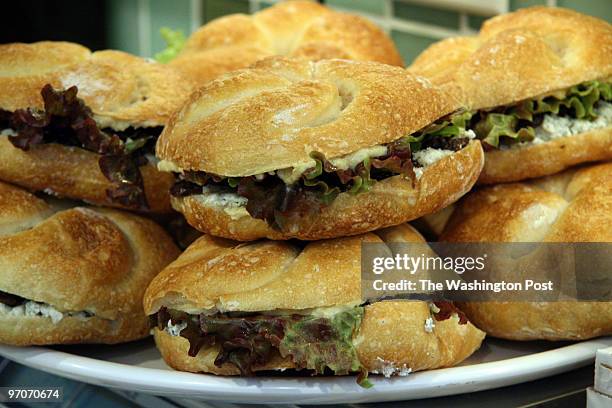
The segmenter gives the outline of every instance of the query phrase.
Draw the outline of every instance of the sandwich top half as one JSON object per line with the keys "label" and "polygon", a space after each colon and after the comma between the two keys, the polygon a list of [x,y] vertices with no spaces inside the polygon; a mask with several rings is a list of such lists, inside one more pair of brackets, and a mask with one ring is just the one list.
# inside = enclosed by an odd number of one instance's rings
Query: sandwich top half
{"label": "sandwich top half", "polygon": [[149,211],[162,212],[170,210],[167,194],[170,180],[155,170],[154,149],[155,141],[169,117],[184,101],[191,90],[191,84],[169,67],[118,51],[109,50],[93,52],[77,44],[62,42],[41,42],[29,44],[19,43],[0,45],[0,178],[33,190],[44,190],[50,193],[102,205]]}
{"label": "sandwich top half", "polygon": [[410,74],[400,68],[376,63],[329,60],[315,62],[277,57],[264,60],[247,69],[224,75],[201,88],[170,121],[157,142],[158,169],[176,173],[177,181],[172,190],[174,207],[185,214],[190,223],[200,230],[222,236],[244,240],[266,237],[274,239],[316,239],[355,234],[401,223],[437,209],[455,200],[471,187],[482,167],[483,157],[479,143],[465,127],[467,116],[451,96],[422,78]]}
{"label": "sandwich top half", "polygon": [[303,369],[322,375],[327,369],[338,376],[361,371],[363,377],[369,372],[391,375],[404,375],[414,371],[454,365],[471,355],[480,345],[484,334],[469,323],[451,303],[430,304],[420,301],[394,301],[365,304],[361,297],[361,244],[369,242],[424,242],[423,238],[408,225],[396,227],[363,235],[309,243],[305,245],[279,241],[262,241],[244,244],[205,235],[195,242],[151,282],[144,299],[145,312],[153,318],[156,343],[167,363],[178,370],[229,375],[249,375],[256,371],[266,370]]}
{"label": "sandwich top half", "polygon": [[559,8],[533,7],[494,17],[485,22],[477,36],[453,38],[441,41],[429,47],[414,62],[409,71],[428,77],[432,82],[448,89],[462,100],[474,113],[469,125],[487,151],[487,160],[479,183],[492,183],[514,181],[548,175],[582,162],[612,159],[612,26],[605,21],[570,10]]}
{"label": "sandwich top half", "polygon": [[402,60],[392,40],[379,27],[362,17],[346,13],[340,13],[315,2],[307,1],[285,1],[264,9],[251,15],[239,14],[227,15],[209,22],[191,35],[175,58],[170,61],[170,65],[203,84],[223,73],[246,67],[257,61],[269,56],[280,55],[316,60],[336,58],[367,61],[374,61],[394,65],[402,66]]}

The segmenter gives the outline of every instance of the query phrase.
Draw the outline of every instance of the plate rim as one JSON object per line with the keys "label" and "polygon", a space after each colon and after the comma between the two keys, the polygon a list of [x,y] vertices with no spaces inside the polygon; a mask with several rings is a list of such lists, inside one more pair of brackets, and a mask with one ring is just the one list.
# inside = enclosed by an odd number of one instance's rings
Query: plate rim
{"label": "plate rim", "polygon": [[[373,377],[374,388],[364,389],[356,385],[353,377],[260,377],[252,378],[228,377],[173,371],[169,377],[168,370],[130,365],[74,354],[45,347],[17,347],[0,344],[0,355],[6,358],[29,367],[71,379],[101,386],[151,394],[237,403],[274,403],[315,404],[383,402],[453,395],[508,386],[557,374],[587,365],[593,361],[597,349],[612,345],[612,336],[588,340],[540,352],[483,363],[424,371],[411,374],[406,378],[396,377],[389,379]],[[151,384],[151,378],[158,379],[157,383]]]}

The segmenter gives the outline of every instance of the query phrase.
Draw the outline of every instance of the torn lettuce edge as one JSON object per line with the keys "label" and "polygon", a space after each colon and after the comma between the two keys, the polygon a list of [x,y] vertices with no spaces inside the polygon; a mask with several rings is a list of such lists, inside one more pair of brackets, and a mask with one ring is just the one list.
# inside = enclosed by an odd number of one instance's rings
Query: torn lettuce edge
{"label": "torn lettuce edge", "polygon": [[[542,126],[553,118],[564,118],[571,120],[595,122],[601,115],[601,110],[612,98],[612,82],[594,80],[585,82],[551,94],[518,102],[518,103],[489,110],[481,110],[475,113],[470,123],[471,127],[487,149],[511,146],[524,143],[546,141],[542,137]],[[556,137],[562,137],[577,134],[570,131]],[[588,126],[581,124],[583,128]]]}
{"label": "torn lettuce edge", "polygon": [[44,109],[18,109],[13,112],[0,109],[0,129],[14,147],[27,151],[34,146],[45,144],[57,144],[79,148],[99,154],[99,167],[101,172],[113,185],[105,191],[108,199],[112,202],[136,210],[149,210],[140,168],[151,160],[146,156],[153,156],[155,142],[161,132],[162,127],[132,127],[120,131],[109,128],[102,128],[89,106],[78,96],[78,89],[75,85],[65,89],[55,90],[49,83],[41,88]]}
{"label": "torn lettuce edge", "polygon": [[173,30],[167,27],[162,27],[160,30],[160,34],[166,45],[164,49],[154,55],[154,60],[161,63],[167,63],[176,58],[177,56],[184,47],[187,41],[185,35],[182,30]]}
{"label": "torn lettuce edge", "polygon": [[[357,384],[367,388],[373,385],[367,380],[368,372],[358,359],[355,344],[365,312],[365,306],[339,306],[310,309],[306,311],[274,311],[267,313],[241,313],[237,312],[204,314],[192,314],[163,307],[156,313],[150,316],[151,325],[173,336],[180,336],[189,341],[189,355],[194,358],[202,348],[216,346],[220,348],[214,364],[219,367],[228,362],[239,369],[242,375],[252,375],[254,365],[265,365],[276,353],[284,358],[291,358],[297,369],[309,369],[315,374],[321,374],[330,369],[336,376],[358,373]],[[424,327],[424,332],[431,334],[436,329],[433,320],[440,321],[453,318],[460,324],[468,323],[465,317],[451,302],[429,302],[431,325]],[[381,374],[388,378],[392,375],[407,376],[412,370],[404,364],[398,364],[377,357],[379,365],[370,371],[375,374]]]}

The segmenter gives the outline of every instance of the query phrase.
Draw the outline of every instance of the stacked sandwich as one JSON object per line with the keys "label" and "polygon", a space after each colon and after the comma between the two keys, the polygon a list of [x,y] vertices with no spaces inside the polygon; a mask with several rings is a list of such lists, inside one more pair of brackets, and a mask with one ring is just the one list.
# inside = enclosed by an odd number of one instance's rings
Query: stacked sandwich
{"label": "stacked sandwich", "polygon": [[[143,311],[142,300],[145,289],[155,275],[179,255],[179,251],[167,232],[143,215],[171,212],[167,191],[173,179],[156,170],[154,155],[155,141],[171,114],[189,94],[190,86],[178,73],[168,67],[117,51],[92,52],[77,44],[58,42],[0,45],[0,232],[0,342],[15,345],[90,343],[118,343],[146,337],[149,333],[148,320]],[[98,206],[84,205],[69,198]],[[132,210],[142,213],[137,215],[124,210]]]}
{"label": "stacked sandwich", "polygon": [[362,243],[425,242],[406,222],[453,203],[474,185],[483,166],[484,155],[479,141],[466,128],[466,114],[449,94],[401,68],[377,63],[340,60],[310,61],[273,56],[245,69],[226,74],[200,88],[170,120],[157,142],[158,169],[173,173],[172,206],[183,214],[190,224],[205,234],[155,278],[145,293],[144,308],[152,318],[157,345],[168,364],[180,370],[228,375],[249,375],[257,371],[294,369],[316,374],[359,374],[363,385],[368,372],[389,375],[454,365],[472,354],[479,346],[485,334],[472,325],[453,304],[404,301],[368,302],[361,294],[361,249]]}
{"label": "stacked sandwich", "polygon": [[[244,40],[242,28],[251,27],[257,55],[253,61],[273,54],[289,54],[298,58],[272,57],[243,70],[225,74],[192,94],[198,77],[180,64],[215,54],[214,36],[196,33],[176,62],[164,65],[116,51],[91,51],[77,44],[54,42],[0,45],[0,249],[0,342],[16,345],[124,342],[145,337],[153,320],[155,339],[165,360],[176,369],[221,374],[250,374],[256,371],[294,369],[316,374],[359,374],[363,385],[369,371],[389,375],[453,365],[465,359],[479,347],[484,336],[452,303],[400,302],[367,303],[361,296],[360,252],[362,242],[423,242],[423,238],[405,222],[453,203],[474,185],[483,166],[483,150],[466,125],[466,116],[452,96],[396,66],[402,63],[389,37],[366,21],[307,2],[290,2],[250,17],[236,16],[209,24],[202,32],[225,30]],[[145,216],[169,214],[172,206],[204,235],[181,254],[166,232]],[[228,68],[218,56],[209,65],[219,64],[215,76]],[[322,60],[331,57],[378,61]],[[270,25],[281,15],[284,25]]]}
{"label": "stacked sandwich", "polygon": [[[453,242],[612,242],[612,163],[590,165],[586,163],[612,159],[612,26],[604,21],[565,9],[536,7],[496,17],[485,22],[478,36],[447,39],[433,45],[418,57],[408,71],[428,76],[433,82],[457,95],[473,114],[468,126],[485,147],[485,165],[478,183],[486,186],[469,194],[456,205],[427,218],[426,222],[442,241]],[[461,304],[462,310],[482,329],[492,336],[520,340],[574,340],[612,334],[612,304],[608,302],[566,302],[544,303],[506,302],[483,302]]]}
{"label": "stacked sandwich", "polygon": [[[509,339],[580,339],[612,333],[611,303],[467,303],[364,300],[361,288],[361,246],[377,242],[393,254],[397,243],[424,243],[424,238],[408,222],[424,217],[442,241],[612,242],[612,163],[570,168],[585,162],[612,160],[612,27],[603,21],[559,8],[532,8],[487,20],[478,36],[445,40],[429,48],[405,71],[390,38],[366,21],[307,2],[287,2],[250,16],[237,15],[216,20],[193,34],[177,58],[164,65],[116,51],[92,51],[73,43],[0,44],[0,342],[18,345],[122,342],[145,337],[151,328],[164,361],[178,370],[236,376],[289,368],[303,374],[356,375],[365,386],[369,372],[389,376],[458,364],[478,349],[486,333]],[[202,235],[181,254],[170,235],[147,217],[171,214],[174,209]],[[493,184],[472,191],[475,184]]]}

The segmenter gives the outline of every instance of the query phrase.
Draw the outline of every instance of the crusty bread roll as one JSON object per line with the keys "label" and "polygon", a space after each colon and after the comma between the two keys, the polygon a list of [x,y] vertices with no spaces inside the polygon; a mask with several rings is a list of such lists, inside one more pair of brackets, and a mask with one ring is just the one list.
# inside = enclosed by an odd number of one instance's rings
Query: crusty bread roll
{"label": "crusty bread roll", "polygon": [[[612,162],[598,165],[569,170],[559,174],[527,183],[500,185],[484,188],[469,194],[458,204],[440,240],[452,242],[612,242]],[[509,302],[462,303],[461,308],[477,326],[492,336],[517,340],[574,340],[612,334],[612,302],[565,302],[543,303]]]}
{"label": "crusty bread roll", "polygon": [[[56,89],[66,89],[74,85],[78,87],[78,95],[91,110],[98,127],[120,131],[130,128],[148,128],[164,126],[170,116],[188,96],[193,84],[172,68],[118,51],[109,50],[93,52],[77,44],[62,42],[40,42],[30,44],[16,43],[0,45],[0,110],[11,112],[26,108],[43,109],[41,90],[46,84],[50,84]],[[57,195],[105,206],[122,207],[107,197],[106,190],[113,185],[101,172],[98,165],[99,154],[76,147],[56,144],[37,145],[26,151],[15,148],[4,134],[0,138],[0,179],[11,182],[36,191],[46,190]],[[173,181],[165,174],[157,172],[154,165],[147,164],[141,167],[149,209],[154,212],[171,212],[167,191]]]}
{"label": "crusty bread roll", "polygon": [[[416,58],[409,71],[429,78],[434,84],[447,88],[473,110],[487,110],[529,99],[549,95],[587,81],[595,80],[610,82],[612,74],[612,26],[605,21],[564,8],[532,7],[491,18],[484,23],[478,36],[447,39],[432,45]],[[539,143],[525,143],[507,148],[487,151],[485,164],[479,184],[516,181],[550,175],[579,163],[612,159],[612,123],[594,130],[583,130],[576,134]]]}
{"label": "crusty bread roll", "polygon": [[[177,257],[179,252],[168,235],[153,222],[135,215],[114,210],[80,207],[61,209],[42,200],[25,191],[11,185],[0,183],[0,343],[16,345],[92,343],[117,343],[143,338],[148,334],[148,321],[143,313],[142,298],[145,289],[153,277],[170,262]],[[11,305],[1,302],[8,296],[16,302]]]}
{"label": "crusty bread roll", "polygon": [[[196,171],[228,177],[246,177],[287,169],[306,169],[315,164],[310,154],[315,151],[329,158],[337,158],[365,149],[390,143],[419,130],[458,108],[453,99],[421,78],[410,75],[400,68],[375,63],[332,60],[313,62],[276,57],[262,61],[248,69],[232,73],[209,83],[192,95],[189,101],[170,121],[159,138],[156,151],[160,169],[177,173]],[[414,181],[399,174],[377,181],[368,192],[357,194],[343,192],[315,217],[297,217],[281,230],[249,215],[244,206],[229,205],[227,200],[213,200],[211,193],[172,198],[173,207],[183,213],[191,225],[204,232],[238,240],[299,238],[309,240],[358,234],[379,228],[399,224],[437,210],[456,200],[473,186],[483,164],[483,153],[478,141],[470,141],[467,146],[421,168],[422,174]]]}
{"label": "crusty bread roll", "polygon": [[[150,315],[158,312],[162,307],[194,314],[208,314],[237,312],[310,314],[318,310],[357,306],[361,303],[361,275],[360,254],[362,242],[383,242],[387,241],[424,242],[423,238],[406,224],[392,228],[359,236],[312,242],[301,248],[286,242],[270,241],[242,244],[205,235],[199,239],[152,281],[145,294],[144,303],[145,312]],[[419,301],[388,301],[365,305],[365,314],[357,332],[353,334],[353,342],[360,363],[367,371],[376,373],[391,368],[390,373],[399,373],[400,369],[416,371],[455,365],[469,356],[480,346],[484,334],[469,323],[460,324],[456,313],[449,319],[438,321],[430,332],[425,327],[425,322],[432,317],[428,303]],[[227,363],[218,366],[213,363],[219,351],[219,346],[203,347],[195,357],[188,356],[188,341],[182,337],[170,335],[167,331],[155,328],[155,340],[166,362],[175,369],[194,372],[204,372],[222,375],[236,375],[240,373],[234,365]],[[254,371],[297,368],[290,356],[283,358],[277,353],[265,364],[254,367]]]}
{"label": "crusty bread roll", "polygon": [[289,1],[280,3],[251,15],[233,14],[216,19],[202,27],[191,35],[182,51],[170,64],[201,83],[205,83],[225,72],[244,68],[259,60],[269,56],[282,55],[316,60],[336,58],[367,61],[374,61],[394,65],[403,66],[402,60],[391,39],[379,28],[364,18],[350,14],[335,12],[318,3],[307,1]]}

